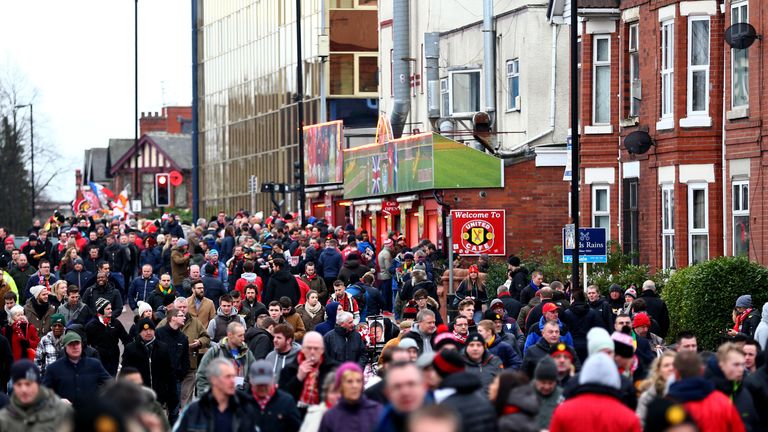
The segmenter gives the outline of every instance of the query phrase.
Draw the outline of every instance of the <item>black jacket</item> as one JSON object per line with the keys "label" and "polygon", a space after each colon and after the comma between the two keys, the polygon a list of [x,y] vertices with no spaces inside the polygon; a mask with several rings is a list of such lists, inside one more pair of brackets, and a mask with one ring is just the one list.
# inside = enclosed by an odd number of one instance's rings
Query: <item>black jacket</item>
{"label": "black jacket", "polygon": [[122,367],[135,367],[141,374],[144,385],[156,391],[158,401],[173,407],[178,400],[176,389],[176,380],[168,345],[156,339],[151,344],[151,348],[147,348],[140,337],[126,345],[122,357]]}
{"label": "black jacket", "polygon": [[294,432],[298,431],[301,425],[302,421],[296,402],[293,397],[286,392],[278,388],[263,410],[254,399],[252,402],[255,408],[255,414],[254,421],[261,432]]}
{"label": "black jacket", "polygon": [[745,334],[750,338],[754,339],[754,335],[761,320],[761,313],[759,309],[753,309],[743,321],[739,332]]}
{"label": "black jacket", "polygon": [[167,324],[156,329],[156,338],[160,341],[167,345],[175,375],[177,381],[181,382],[190,369],[189,358],[189,342],[187,337],[181,328],[175,330]]}
{"label": "black jacket", "polygon": [[523,267],[520,267],[512,273],[512,282],[509,288],[510,295],[515,299],[519,299],[522,291],[528,284],[530,280],[530,277],[527,269]]}
{"label": "black jacket", "polygon": [[81,300],[91,311],[95,312],[97,311],[96,302],[99,298],[104,298],[109,301],[112,307],[112,316],[115,320],[122,313],[123,305],[122,295],[115,287],[112,283],[108,282],[105,286],[93,285],[88,287],[82,295]]}
{"label": "black jacket", "polygon": [[508,316],[514,319],[518,317],[523,306],[524,305],[517,300],[517,296],[509,295],[501,295],[497,297],[502,301]]}
{"label": "black jacket", "polygon": [[262,297],[262,303],[268,306],[270,302],[278,300],[282,297],[285,296],[290,298],[293,305],[298,305],[301,294],[298,283],[293,275],[286,269],[282,269],[274,274],[270,278],[267,286]]}
{"label": "black jacket", "polygon": [[104,367],[112,376],[116,375],[120,358],[120,354],[118,342],[122,341],[124,345],[131,341],[122,323],[111,320],[107,327],[97,318],[93,318],[85,327],[85,331],[87,336],[87,343],[99,352],[99,356]]}
{"label": "black jacket", "polygon": [[600,326],[610,331],[612,328],[611,326],[610,330],[608,326],[611,321],[612,310],[604,297],[600,297],[599,299],[593,302],[589,302],[587,303],[590,308],[595,311],[598,316],[600,320]]}
{"label": "black jacket", "polygon": [[116,243],[108,246],[104,249],[104,259],[110,263],[110,271],[114,272],[125,273],[128,267],[130,258],[128,250],[123,246]]}
{"label": "black jacket", "polygon": [[[303,388],[303,381],[298,380],[298,370],[299,366],[298,359],[301,355],[295,361],[285,365],[281,372],[279,380],[279,388],[287,392],[298,402]],[[330,373],[334,373],[339,363],[327,356],[328,350],[326,346],[325,354],[322,362],[319,367],[319,371],[316,384],[318,389],[321,389],[326,376]]]}
{"label": "black jacket", "polygon": [[440,385],[440,389],[454,389],[455,393],[442,401],[441,405],[453,408],[459,415],[462,423],[461,432],[494,432],[498,430],[495,411],[487,397],[483,397],[480,392],[482,385],[479,377],[475,374],[464,372],[460,372],[446,376]]}
{"label": "black jacket", "polygon": [[350,255],[342,266],[338,274],[338,279],[342,280],[347,285],[359,282],[364,274],[370,271],[370,267],[361,263],[361,259],[356,259],[354,255]]}
{"label": "black jacket", "polygon": [[[666,338],[668,334],[670,323],[669,312],[666,303],[661,299],[657,293],[650,289],[642,291],[639,297],[645,300],[647,307],[647,311],[650,316],[658,322],[659,326],[659,332],[658,336],[662,338]],[[757,321],[750,337],[753,337],[756,326],[760,321],[760,313],[758,310],[757,315]]]}
{"label": "black jacket", "polygon": [[262,329],[257,326],[255,326],[248,329],[245,335],[245,342],[256,360],[260,360],[265,359],[268,354],[274,349],[273,336],[266,330]]}
{"label": "black jacket", "polygon": [[[200,399],[197,400],[188,405],[179,418],[174,430],[180,432],[207,431],[215,430],[215,419],[218,405],[210,390],[201,395]],[[256,417],[257,406],[247,394],[237,391],[234,395],[230,397],[228,410],[232,411],[232,432],[251,432],[257,430]]]}
{"label": "black jacket", "polygon": [[363,368],[367,365],[368,359],[366,348],[359,333],[355,330],[349,331],[338,325],[334,329],[323,337],[325,348],[325,356],[331,358],[339,363],[349,361],[357,363]]}
{"label": "black jacket", "polygon": [[568,324],[572,339],[573,339],[574,347],[582,363],[586,360],[588,352],[587,347],[587,332],[594,327],[602,327],[602,320],[598,315],[597,311],[593,310],[585,302],[574,302],[569,309],[563,313],[563,320]]}
{"label": "black jacket", "polygon": [[768,430],[768,364],[762,366],[755,371],[744,378],[743,383],[744,388],[750,393],[755,408],[758,414],[758,420],[759,430]]}
{"label": "black jacket", "polygon": [[55,392],[59,397],[68,399],[76,410],[83,407],[92,402],[99,392],[99,386],[112,380],[112,376],[106,371],[99,360],[87,357],[83,357],[76,363],[71,362],[68,357],[64,356],[47,367],[45,376],[43,378],[43,384]]}
{"label": "black jacket", "polygon": [[146,298],[146,302],[151,306],[153,311],[157,311],[164,305],[164,301],[167,296],[171,296],[174,300],[178,295],[175,289],[171,288],[170,293],[166,295],[161,292],[157,286]]}

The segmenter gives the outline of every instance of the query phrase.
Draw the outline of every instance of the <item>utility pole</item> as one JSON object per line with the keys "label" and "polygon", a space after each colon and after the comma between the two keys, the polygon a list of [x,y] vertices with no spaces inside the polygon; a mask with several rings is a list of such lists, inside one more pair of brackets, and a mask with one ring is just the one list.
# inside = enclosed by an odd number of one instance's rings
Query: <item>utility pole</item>
{"label": "utility pole", "polygon": [[572,251],[571,287],[572,291],[581,289],[579,281],[579,187],[580,179],[579,156],[579,94],[580,88],[578,68],[578,60],[579,56],[578,49],[578,0],[571,0],[570,33],[571,63],[571,135],[572,142],[571,161],[571,219],[574,226],[575,246]]}
{"label": "utility pole", "polygon": [[296,0],[296,17],[297,47],[297,96],[296,94],[297,106],[298,134],[299,140],[298,147],[298,157],[300,178],[298,180],[298,191],[299,217],[302,227],[305,223],[305,199],[304,188],[305,184],[304,177],[304,143],[303,128],[304,124],[303,101],[304,97],[303,90],[303,58],[302,54],[301,7],[302,0]]}

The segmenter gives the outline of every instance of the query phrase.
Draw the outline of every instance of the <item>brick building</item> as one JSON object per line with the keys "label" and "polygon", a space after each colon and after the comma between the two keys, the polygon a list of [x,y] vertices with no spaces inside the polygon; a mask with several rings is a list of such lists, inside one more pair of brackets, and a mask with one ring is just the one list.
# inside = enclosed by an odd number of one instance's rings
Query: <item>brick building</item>
{"label": "brick building", "polygon": [[[579,3],[580,26],[581,140],[581,226],[606,226],[612,239],[621,243],[626,251],[638,252],[638,261],[657,269],[682,267],[720,255],[746,254],[760,262],[764,257],[763,243],[751,233],[762,232],[762,202],[752,200],[762,186],[761,111],[758,104],[763,71],[754,67],[761,64],[758,49],[730,50],[723,37],[731,23],[745,21],[751,16],[762,17],[763,1],[730,0],[721,5],[713,0],[681,1],[628,0],[584,0]],[[642,132],[654,145],[641,154],[628,152],[625,139],[634,132]],[[549,7],[551,23],[569,23],[569,6],[562,0],[551,0]],[[758,35],[764,25],[756,23]]]}

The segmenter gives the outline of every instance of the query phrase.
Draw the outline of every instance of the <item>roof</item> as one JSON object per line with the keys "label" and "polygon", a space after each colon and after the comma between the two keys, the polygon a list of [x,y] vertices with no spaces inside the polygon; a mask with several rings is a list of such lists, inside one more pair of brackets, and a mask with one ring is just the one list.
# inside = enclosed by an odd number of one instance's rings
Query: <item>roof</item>
{"label": "roof", "polygon": [[134,143],[134,139],[130,138],[119,139],[115,138],[113,139],[109,139],[108,152],[108,170],[129,151],[133,147]]}
{"label": "roof", "polygon": [[184,170],[192,170],[192,142],[191,135],[185,134],[150,133],[146,135],[180,168]]}
{"label": "roof", "polygon": [[93,148],[85,150],[85,155],[84,160],[85,164],[84,169],[85,181],[101,182],[105,182],[109,181],[108,170],[108,156],[109,148],[103,147],[105,148]]}
{"label": "roof", "polygon": [[578,5],[579,9],[584,8],[618,8],[620,5],[620,0],[579,0]]}
{"label": "roof", "polygon": [[[579,14],[581,15],[589,9],[594,9],[609,10],[614,9],[618,10],[622,0],[579,0],[578,3]],[[570,0],[548,0],[547,9],[547,16],[551,22],[556,17],[561,17],[565,18],[570,17],[569,8],[570,10]]]}

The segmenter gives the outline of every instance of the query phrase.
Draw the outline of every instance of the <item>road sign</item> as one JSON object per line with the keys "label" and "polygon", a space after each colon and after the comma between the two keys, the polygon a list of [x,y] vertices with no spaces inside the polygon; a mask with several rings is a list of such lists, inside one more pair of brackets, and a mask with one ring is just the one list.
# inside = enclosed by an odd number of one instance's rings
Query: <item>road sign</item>
{"label": "road sign", "polygon": [[170,183],[175,187],[177,187],[181,185],[183,181],[183,177],[181,173],[177,170],[173,170],[169,172]]}
{"label": "road sign", "polygon": [[506,255],[505,248],[505,210],[451,210],[451,216],[452,248],[454,252],[464,255],[478,255],[482,254],[495,255]]}
{"label": "road sign", "polygon": [[[580,228],[578,233],[579,255],[579,262],[584,263],[607,263],[607,237],[605,228]],[[576,242],[575,236],[571,237],[574,228],[571,226],[569,231],[568,227],[563,229],[562,243],[563,249],[563,263],[572,263],[572,252]]]}
{"label": "road sign", "polygon": [[142,201],[138,199],[134,200],[131,200],[131,211],[134,213],[138,213],[142,211]]}

